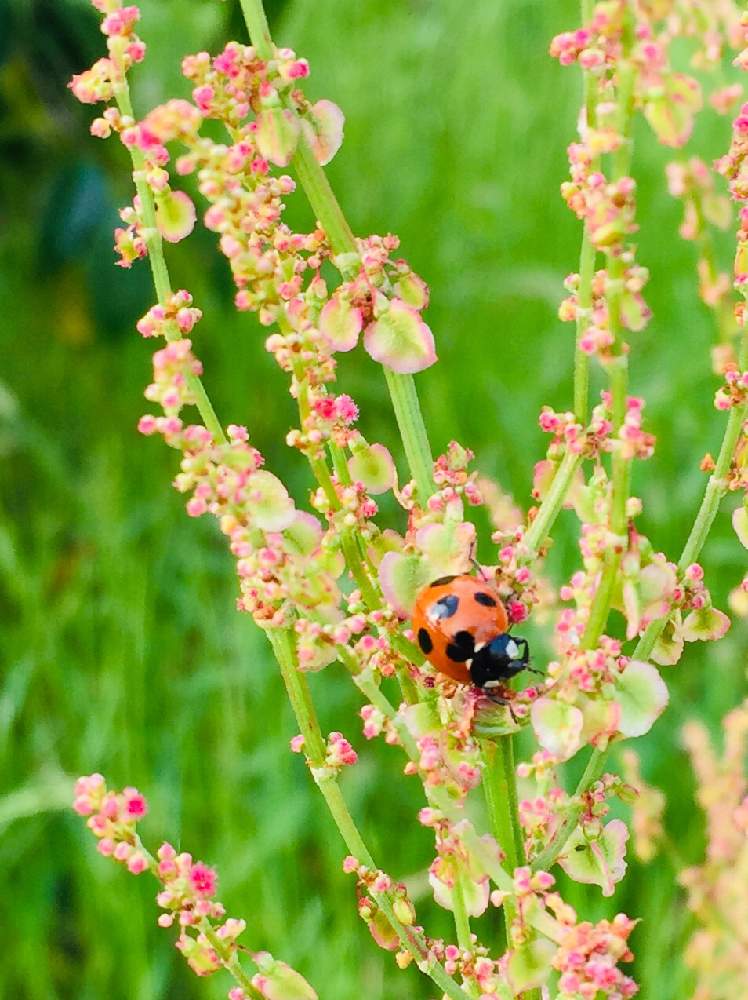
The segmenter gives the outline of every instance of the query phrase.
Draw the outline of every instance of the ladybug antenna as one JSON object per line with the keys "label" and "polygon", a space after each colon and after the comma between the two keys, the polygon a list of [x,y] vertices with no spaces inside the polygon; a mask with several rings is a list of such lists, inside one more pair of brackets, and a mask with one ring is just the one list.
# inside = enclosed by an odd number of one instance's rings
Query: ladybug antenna
{"label": "ladybug antenna", "polygon": [[484,582],[488,583],[490,582],[488,578],[484,572],[482,567],[472,554],[470,560],[470,561],[480,577]]}

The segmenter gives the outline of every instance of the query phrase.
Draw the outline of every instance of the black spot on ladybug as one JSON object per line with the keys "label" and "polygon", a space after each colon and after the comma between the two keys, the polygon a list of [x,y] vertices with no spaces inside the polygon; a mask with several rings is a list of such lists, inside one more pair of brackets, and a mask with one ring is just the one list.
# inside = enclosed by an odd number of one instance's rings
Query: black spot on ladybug
{"label": "black spot on ladybug", "polygon": [[484,592],[476,592],[474,595],[474,600],[480,604],[489,607],[495,607],[497,604],[496,600],[489,594]]}
{"label": "black spot on ladybug", "polygon": [[453,641],[447,645],[446,652],[448,658],[455,662],[464,662],[472,658],[474,654],[474,639],[470,632],[462,630],[455,634]]}
{"label": "black spot on ladybug", "polygon": [[430,585],[432,587],[442,586],[451,583],[456,577],[456,575],[448,575],[439,578],[431,582]]}
{"label": "black spot on ladybug", "polygon": [[449,618],[455,614],[459,605],[459,598],[455,595],[445,595],[435,602],[429,609],[428,614],[428,618],[433,621]]}
{"label": "black spot on ladybug", "polygon": [[418,632],[418,643],[423,653],[427,656],[433,649],[433,643],[427,629],[421,628]]}

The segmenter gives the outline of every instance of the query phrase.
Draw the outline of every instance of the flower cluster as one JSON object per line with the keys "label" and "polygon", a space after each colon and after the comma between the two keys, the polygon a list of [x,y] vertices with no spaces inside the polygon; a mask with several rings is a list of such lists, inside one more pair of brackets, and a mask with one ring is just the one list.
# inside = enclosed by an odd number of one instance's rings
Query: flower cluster
{"label": "flower cluster", "polygon": [[618,962],[629,962],[634,958],[628,944],[628,939],[637,922],[619,913],[612,921],[603,920],[596,924],[585,922],[574,925],[567,934],[553,959],[553,966],[560,974],[558,1000],[592,999],[602,995],[618,1000],[634,996],[639,991],[636,983],[617,968]]}
{"label": "flower cluster", "polygon": [[134,788],[126,788],[120,793],[108,790],[102,774],[81,777],[76,784],[73,807],[78,814],[87,818],[87,825],[98,839],[97,848],[101,854],[125,864],[130,872],[137,875],[149,870],[162,886],[155,900],[163,912],[158,919],[158,926],[168,929],[176,922],[180,930],[176,945],[193,971],[200,976],[212,974],[230,963],[237,950],[236,940],[245,928],[245,921],[226,917],[222,904],[215,899],[217,880],[215,870],[185,852],[178,853],[170,843],[163,843],[154,859],[142,844],[136,830],[137,823],[148,813],[146,799]]}
{"label": "flower cluster", "polygon": [[[695,114],[702,106],[701,87],[695,78],[673,70],[669,57],[669,46],[679,35],[693,33],[691,24],[678,24],[668,7],[642,4],[634,7],[620,0],[604,0],[594,7],[590,22],[575,31],[562,33],[551,41],[550,53],[565,66],[576,62],[586,71],[594,75],[605,99],[613,87],[620,86],[621,68],[624,61],[632,74],[632,98],[639,103],[648,122],[660,142],[667,146],[678,147],[684,145],[692,132]],[[598,126],[608,142],[620,143],[621,139],[613,124],[605,121],[605,110],[601,109],[602,120]],[[723,35],[720,24],[712,36],[721,46]],[[703,36],[705,30],[699,25],[698,33]]]}
{"label": "flower cluster", "polygon": [[123,7],[119,0],[92,0],[93,5],[102,14],[101,31],[107,38],[109,57],[100,59],[88,70],[81,74],[73,76],[69,86],[78,100],[88,104],[110,101],[115,95],[117,87],[121,85],[127,70],[145,58],[146,46],[133,30],[140,17],[140,10],[134,5]]}
{"label": "flower cluster", "polygon": [[719,410],[728,410],[734,407],[743,405],[748,397],[748,372],[740,372],[730,365],[725,372],[725,385],[719,388],[715,394],[714,405]]}
{"label": "flower cluster", "polygon": [[171,339],[175,326],[180,335],[189,334],[202,316],[201,310],[193,306],[193,298],[187,290],[182,289],[171,295],[164,304],[156,304],[137,322],[136,329],[145,338],[164,336],[167,340]]}
{"label": "flower cluster", "polygon": [[73,807],[80,816],[87,817],[87,826],[98,839],[97,848],[102,855],[109,856],[126,865],[132,874],[140,874],[150,866],[147,856],[140,847],[136,834],[136,823],[147,814],[147,804],[145,799],[135,788],[129,787],[118,793],[107,791],[104,776],[97,773],[80,778],[76,784]]}

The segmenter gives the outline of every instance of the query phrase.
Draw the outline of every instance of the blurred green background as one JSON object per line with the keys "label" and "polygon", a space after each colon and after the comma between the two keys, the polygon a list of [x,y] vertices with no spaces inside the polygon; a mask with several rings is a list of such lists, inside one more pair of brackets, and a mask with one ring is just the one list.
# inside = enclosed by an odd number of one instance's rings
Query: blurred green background
{"label": "blurred green background", "polygon": [[[165,837],[220,868],[222,900],[248,923],[246,943],[292,962],[316,985],[323,1000],[426,998],[434,993],[414,969],[400,974],[356,916],[352,882],[340,872],[341,845],[299,759],[286,751],[295,728],[267,648],[250,621],[235,612],[231,561],[210,520],[191,521],[170,485],[176,456],[135,432],[152,353],[131,326],[153,301],[147,267],[114,268],[110,232],[131,193],[124,150],[88,136],[91,109],[76,105],[64,84],[104,50],[94,13],[83,0],[0,0],[1,381],[0,386],[0,608],[4,620],[0,685],[0,997],[170,1000],[225,997],[226,979],[198,980],[186,969],[167,932],[157,929],[153,885],[100,858],[82,822],[69,811],[70,776],[101,769],[114,785],[137,784],[152,802],[142,833],[150,843]],[[558,195],[579,101],[579,76],[546,57],[550,36],[578,22],[574,4],[483,0],[289,0],[271,5],[274,35],[311,60],[310,96],[333,98],[346,111],[346,142],[330,168],[331,179],[356,233],[397,231],[405,254],[433,288],[427,319],[437,335],[441,363],[417,379],[435,451],[455,437],[476,451],[477,465],[527,505],[533,465],[546,445],[535,420],[540,405],[569,406],[572,331],[555,318],[563,276],[575,268],[580,230]],[[665,152],[639,121],[634,165],[641,184],[639,259],[651,269],[652,324],[633,340],[632,386],[647,397],[647,418],[658,439],[656,456],[637,468],[634,489],[646,502],[641,528],[672,557],[678,553],[704,484],[697,462],[719,442],[723,420],[711,406],[710,317],[696,298],[693,249],[676,235],[681,210],[664,191]],[[189,287],[206,314],[195,335],[209,391],[223,420],[248,423],[255,443],[303,501],[309,481],[303,461],[282,443],[294,419],[291,399],[252,319],[232,312],[230,280],[211,233],[199,231],[168,254],[176,287]],[[648,778],[667,790],[669,834],[689,863],[703,857],[703,830],[678,732],[684,719],[699,715],[716,731],[720,717],[742,695],[746,626],[737,622],[726,640],[707,649],[691,648],[669,676],[672,706],[648,737],[637,742]],[[312,680],[326,729],[343,728],[362,754],[345,787],[354,811],[385,868],[419,886],[432,855],[431,834],[417,826],[418,786],[399,777],[403,762],[396,750],[361,744],[356,691],[334,666]],[[602,900],[598,889],[568,886],[569,899],[593,920],[622,909],[644,919],[633,939],[643,997],[667,1000],[691,995],[679,954],[689,923],[667,859],[645,868],[635,864],[612,900]],[[142,26],[150,57],[134,74],[138,110],[188,90],[178,73],[181,55],[245,37],[236,4],[194,0],[144,0]],[[380,371],[361,351],[341,363],[341,382],[361,403],[363,433],[391,446],[403,467]],[[721,604],[744,570],[742,555],[723,513],[704,553],[709,583]],[[709,161],[727,147],[730,123],[705,112],[691,146]],[[550,568],[557,583],[574,567],[574,520],[564,514]],[[423,892],[418,913],[431,932],[449,936],[451,923]],[[296,226],[312,221],[300,196],[290,211]],[[496,940],[496,914],[477,926],[488,941]],[[543,635],[529,629],[542,661]],[[718,237],[727,262],[732,236]]]}

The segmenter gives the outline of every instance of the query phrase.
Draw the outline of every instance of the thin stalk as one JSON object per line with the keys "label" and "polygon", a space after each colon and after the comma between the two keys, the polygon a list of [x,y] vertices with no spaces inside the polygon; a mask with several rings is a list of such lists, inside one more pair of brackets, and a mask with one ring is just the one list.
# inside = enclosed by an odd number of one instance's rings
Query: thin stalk
{"label": "thin stalk", "polygon": [[[590,324],[592,304],[592,283],[595,271],[596,257],[596,250],[590,238],[586,221],[583,225],[582,241],[580,250],[579,281],[577,292],[576,344],[574,363],[574,410],[578,421],[586,426],[588,418],[589,404],[589,375],[590,357],[579,346]],[[585,113],[585,127],[596,128],[597,118],[598,85],[596,76],[590,70],[583,70],[583,98]],[[582,24],[587,25],[592,18],[593,8],[592,0],[582,0],[581,6]],[[598,170],[598,164],[594,161],[590,169]]]}
{"label": "thin stalk", "polygon": [[485,765],[484,778],[484,790],[492,831],[505,855],[504,867],[511,874],[526,862],[517,809],[516,773],[514,764],[513,737],[508,735],[494,740],[481,740],[481,749]]}
{"label": "thin stalk", "polygon": [[453,911],[458,945],[462,951],[471,951],[473,945],[469,920],[466,906],[462,878],[458,870],[452,892]]}
{"label": "thin stalk", "polygon": [[[514,737],[510,734],[494,740],[481,740],[481,749],[485,765],[483,784],[492,832],[505,854],[503,865],[508,874],[513,877],[516,869],[527,864],[518,813],[514,748]],[[513,897],[504,900],[504,926],[507,950],[513,949],[511,927],[518,913]],[[536,989],[523,992],[523,1000],[541,1000],[540,989]]]}
{"label": "thin stalk", "polygon": [[[620,450],[613,453],[612,465],[609,526],[615,542],[606,555],[599,583],[593,601],[582,642],[582,649],[594,649],[605,628],[626,542],[626,507],[630,489],[631,459],[622,455]],[[607,253],[607,271],[606,294],[609,330],[612,337],[611,356],[607,363],[610,388],[613,432],[618,433],[625,419],[628,384],[628,362],[622,327],[621,314],[624,291],[625,261],[620,247]],[[621,142],[612,155],[612,181],[617,181],[627,176],[630,170],[633,148],[631,136],[635,74],[634,67],[627,57],[631,43],[631,25],[627,24],[624,36],[624,58],[620,63],[618,72],[617,121]]]}
{"label": "thin stalk", "polygon": [[[513,757],[510,735],[494,740],[482,740],[480,745],[484,762],[483,786],[491,830],[504,854],[502,864],[507,874],[513,878],[515,870],[524,863],[524,849],[520,847],[519,823],[516,811],[516,779],[510,761]],[[507,948],[511,948],[510,926],[516,917],[516,907],[513,900],[507,899],[504,904],[506,939]]]}
{"label": "thin stalk", "polygon": [[[593,600],[581,644],[582,649],[591,650],[595,648],[605,628],[620,567],[623,551],[626,544],[626,503],[629,493],[631,459],[615,453],[613,457],[610,508],[610,529],[615,541],[606,554],[600,579]],[[627,368],[625,357],[621,355],[612,359],[609,366],[611,392],[613,399],[614,426],[620,429],[621,423],[620,409],[624,408],[627,384]]]}
{"label": "thin stalk", "polygon": [[592,282],[595,272],[596,250],[591,241],[586,223],[584,225],[580,252],[579,285],[577,290],[576,345],[574,363],[574,411],[579,423],[586,427],[589,414],[589,373],[590,359],[589,354],[581,349],[580,343],[590,325],[592,305]]}
{"label": "thin stalk", "polygon": [[[335,775],[325,765],[325,745],[306,678],[296,667],[293,637],[288,629],[268,629],[267,634],[273,648],[297,723],[304,738],[304,747],[314,778],[324,798],[334,822],[349,852],[370,869],[377,871],[378,867],[366,845],[346,804]],[[454,1000],[464,1000],[468,995],[446,972],[443,966],[433,956],[425,939],[420,931],[401,922],[394,913],[392,893],[372,893],[373,897],[397,935],[403,948],[410,953],[421,971],[428,975],[445,994]]]}
{"label": "thin stalk", "polygon": [[421,416],[419,403],[413,378],[396,373],[384,367],[385,376],[409,467],[418,491],[418,495],[422,506],[434,491],[433,472],[433,459],[424,424]]}
{"label": "thin stalk", "polygon": [[263,994],[253,986],[250,976],[242,966],[237,954],[227,947],[224,941],[220,938],[215,929],[207,920],[203,920],[200,925],[200,929],[207,939],[218,956],[223,967],[242,988],[246,995],[253,1000],[262,1000]]}
{"label": "thin stalk", "polygon": [[525,535],[524,542],[526,552],[523,558],[527,561],[531,561],[535,557],[547,538],[569,492],[574,476],[581,461],[581,456],[567,451],[559,465],[550,487]]}
{"label": "thin stalk", "polygon": [[[370,565],[360,545],[356,532],[352,528],[341,527],[341,546],[346,564],[360,591],[364,601],[370,610],[376,610],[382,606],[382,599],[369,573]],[[317,456],[307,452],[307,459],[314,477],[321,488],[332,511],[339,512],[341,508],[340,500],[328,466],[324,451]],[[298,386],[297,404],[302,428],[310,417],[309,386],[302,367],[298,365],[293,369]],[[339,478],[343,476],[343,481],[350,481],[342,449],[331,444],[334,467]]]}
{"label": "thin stalk", "polygon": [[[432,472],[433,461],[413,377],[396,373],[384,368],[385,375],[397,421],[402,437],[412,477],[416,483],[422,505],[434,491]],[[358,251],[355,238],[323,169],[316,159],[308,143],[302,133],[292,164],[317,220],[326,234],[335,256],[348,257]],[[271,59],[275,51],[261,0],[240,0],[242,12],[251,38],[261,58]],[[348,265],[341,265],[342,274],[346,278]]]}
{"label": "thin stalk", "polygon": [[[687,567],[698,559],[719,510],[720,504],[727,491],[727,477],[744,424],[748,418],[748,403],[733,408],[730,412],[714,470],[709,479],[696,517],[677,565],[679,572],[683,573]],[[647,659],[651,653],[668,621],[669,614],[651,622],[638,642],[632,654],[636,659]],[[739,365],[741,370],[748,368],[748,328],[743,328]]]}
{"label": "thin stalk", "polygon": [[[326,174],[314,155],[306,139],[302,136],[293,160],[294,169],[315,215],[325,232],[335,256],[344,256],[357,253],[358,249],[355,237],[335,196]],[[340,268],[346,278],[349,273],[345,266]]]}
{"label": "thin stalk", "polygon": [[[587,650],[595,649],[606,626],[626,539],[626,507],[630,486],[631,460],[617,452],[613,454],[612,463],[609,527],[616,541],[607,553],[581,642],[581,648]],[[628,385],[628,363],[622,336],[621,312],[625,263],[619,251],[607,254],[608,279],[606,293],[609,329],[613,337],[612,355],[607,365],[610,385],[613,432],[619,431],[625,417]],[[533,869],[546,869],[554,863],[577,824],[582,810],[581,796],[602,773],[607,755],[607,750],[593,750],[574,795],[574,801],[558,831],[548,846],[533,862]],[[632,150],[631,130],[633,110],[634,67],[625,57],[619,66],[618,105],[618,130],[623,140],[613,155],[612,180],[619,180],[628,175],[631,166]],[[629,24],[623,41],[626,54],[630,49],[631,33]]]}

